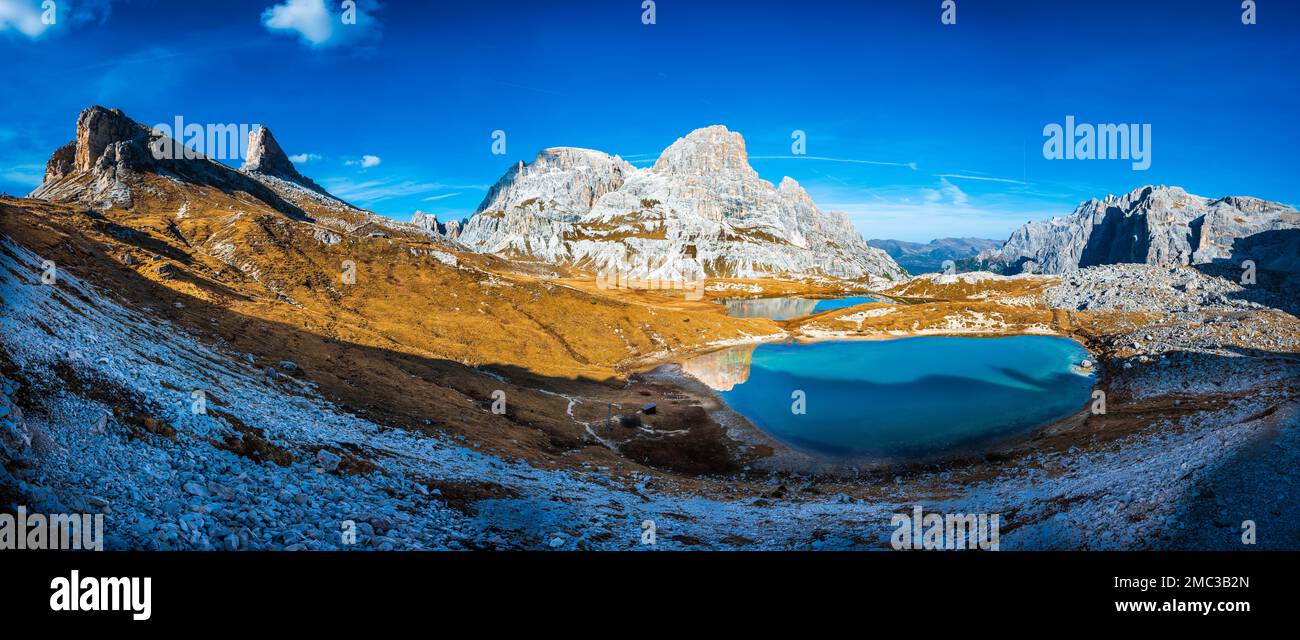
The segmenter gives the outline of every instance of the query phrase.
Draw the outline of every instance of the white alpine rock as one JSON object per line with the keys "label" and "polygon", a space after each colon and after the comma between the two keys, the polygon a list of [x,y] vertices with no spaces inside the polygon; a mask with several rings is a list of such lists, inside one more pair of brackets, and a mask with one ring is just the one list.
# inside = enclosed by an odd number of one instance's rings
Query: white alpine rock
{"label": "white alpine rock", "polygon": [[476,251],[569,264],[599,273],[668,280],[693,280],[702,277],[820,276],[902,278],[906,273],[884,252],[866,245],[845,214],[822,212],[795,180],[786,177],[777,188],[759,177],[749,164],[742,136],[720,125],[695,131],[671,145],[651,168],[638,169],[619,158],[595,150],[560,148],[542,150],[532,163],[517,165],[494,186],[460,235],[460,242]]}
{"label": "white alpine rock", "polygon": [[1232,196],[1215,200],[1187,193],[1183,188],[1167,186],[1144,186],[1124,195],[1084,201],[1068,216],[1030,222],[1016,230],[1001,249],[983,252],[978,259],[1013,273],[1028,269],[1042,273],[1057,274],[1097,265],[1134,263],[1164,266],[1209,264],[1218,261],[1255,260],[1261,268],[1288,270],[1285,254],[1293,252],[1300,229],[1300,213],[1285,205],[1250,197]]}

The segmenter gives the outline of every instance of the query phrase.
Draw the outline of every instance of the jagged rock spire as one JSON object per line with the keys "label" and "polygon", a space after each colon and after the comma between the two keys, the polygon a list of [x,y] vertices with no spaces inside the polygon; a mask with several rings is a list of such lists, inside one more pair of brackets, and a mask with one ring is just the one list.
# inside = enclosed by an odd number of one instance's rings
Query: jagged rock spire
{"label": "jagged rock spire", "polygon": [[274,137],[269,128],[262,126],[250,132],[244,165],[240,169],[246,172],[258,172],[288,179],[300,180],[304,178],[297,170]]}
{"label": "jagged rock spire", "polygon": [[[290,182],[336,200],[337,199],[316,183],[300,173],[279,144],[268,127],[261,126],[250,132],[245,161],[241,168],[243,172],[260,179],[267,176]],[[339,200],[339,204],[346,204]]]}

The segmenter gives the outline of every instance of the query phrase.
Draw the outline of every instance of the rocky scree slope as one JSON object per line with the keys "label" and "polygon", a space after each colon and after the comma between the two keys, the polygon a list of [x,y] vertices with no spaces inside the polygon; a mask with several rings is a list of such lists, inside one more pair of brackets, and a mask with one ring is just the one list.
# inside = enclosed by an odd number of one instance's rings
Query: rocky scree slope
{"label": "rocky scree slope", "polygon": [[[672,491],[673,480],[639,472],[628,482],[610,467],[550,471],[468,446],[464,441],[383,427],[333,405],[289,372],[261,372],[219,346],[204,345],[168,321],[121,306],[72,276],[43,286],[40,257],[8,241],[0,241],[0,274],[6,284],[0,330],[15,339],[0,351],[0,496],[37,512],[105,512],[109,549],[269,550],[522,548],[527,549],[634,549],[640,546],[641,521],[655,520],[661,549],[887,549],[892,514],[906,512],[920,498],[936,513],[1005,513],[1016,525],[1001,536],[1004,549],[1078,548],[1115,549],[1158,548],[1205,518],[1190,518],[1182,505],[1225,460],[1273,419],[1294,420],[1294,412],[1278,394],[1247,393],[1209,411],[1170,415],[1177,428],[1153,427],[1154,435],[1124,430],[1124,402],[1091,433],[1106,445],[1030,447],[1010,452],[1003,462],[966,469],[918,470],[849,486],[779,476],[755,482],[765,495],[726,496]],[[1151,384],[1162,367],[1138,366],[1124,378],[1125,389],[1165,392],[1184,387]],[[1276,382],[1295,372],[1240,358],[1253,374],[1235,380]],[[1239,529],[1225,523],[1200,547],[1239,548]],[[1267,509],[1284,509],[1295,494],[1293,486],[1268,483]],[[191,389],[213,389],[213,410],[201,415],[192,411]],[[345,519],[357,523],[357,547],[344,546],[338,533]],[[1213,387],[1218,369],[1208,361],[1191,382]],[[128,396],[136,409],[148,408],[149,421],[117,406]],[[468,405],[461,411],[487,413]]]}

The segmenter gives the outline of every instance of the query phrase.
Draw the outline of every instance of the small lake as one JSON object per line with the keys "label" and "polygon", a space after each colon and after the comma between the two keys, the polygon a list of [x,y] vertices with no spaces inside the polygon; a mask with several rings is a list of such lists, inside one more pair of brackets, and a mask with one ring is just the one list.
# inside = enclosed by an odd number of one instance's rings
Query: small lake
{"label": "small lake", "polygon": [[[1073,414],[1089,403],[1095,375],[1078,371],[1077,365],[1090,356],[1082,346],[1069,339],[1044,336],[1016,336],[996,338],[922,337],[891,340],[764,344],[705,354],[684,363],[683,369],[715,389],[730,407],[750,420],[756,427],[793,448],[818,457],[844,459],[920,458],[977,448]],[[803,391],[805,413],[795,413],[795,391]]]}
{"label": "small lake", "polygon": [[729,316],[744,318],[767,318],[780,321],[813,315],[821,312],[874,302],[873,298],[862,296],[852,296],[832,299],[818,299],[795,297],[784,297],[745,299],[724,299],[720,301],[726,308]]}

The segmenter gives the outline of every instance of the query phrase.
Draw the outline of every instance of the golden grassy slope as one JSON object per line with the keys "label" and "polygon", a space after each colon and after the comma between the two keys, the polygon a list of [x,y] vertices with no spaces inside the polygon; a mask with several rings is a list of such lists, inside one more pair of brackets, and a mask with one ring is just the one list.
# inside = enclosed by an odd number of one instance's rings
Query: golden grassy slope
{"label": "golden grassy slope", "polygon": [[[201,299],[244,315],[292,325],[320,335],[352,343],[475,365],[491,364],[517,366],[542,375],[613,377],[621,362],[668,350],[691,350],[712,341],[773,332],[769,322],[728,318],[715,308],[698,305],[654,304],[660,296],[648,295],[649,306],[633,300],[642,294],[551,281],[522,273],[511,264],[492,257],[458,252],[422,236],[393,232],[389,238],[346,234],[339,229],[296,220],[217,191],[205,193],[166,193],[128,210],[113,209],[92,215],[77,207],[29,201],[9,201],[13,215],[32,215],[79,231],[142,277],[176,293]],[[345,262],[355,264],[355,284],[344,282]],[[455,267],[426,252],[455,257]]]}
{"label": "golden grassy slope", "polygon": [[[175,212],[152,209],[95,213],[79,207],[36,201],[0,199],[0,232],[132,307],[144,309],[207,342],[220,342],[234,354],[249,353],[257,367],[275,367],[284,359],[299,365],[292,375],[316,384],[322,394],[345,409],[384,425],[465,438],[486,450],[546,467],[591,461],[614,465],[640,466],[592,441],[582,423],[604,419],[610,403],[627,411],[647,402],[658,402],[661,410],[647,421],[653,427],[691,432],[678,446],[635,442],[644,432],[600,430],[605,439],[627,445],[631,459],[694,472],[727,472],[736,468],[725,438],[689,396],[657,384],[614,378],[619,363],[662,347],[700,348],[706,341],[771,330],[770,322],[731,319],[714,307],[689,311],[640,305],[526,276],[502,274],[515,266],[485,256],[463,255],[460,269],[408,250],[421,244],[400,239],[346,237],[331,247],[308,237],[310,225],[263,212],[235,217],[216,206],[175,219]],[[342,258],[357,262],[356,285],[331,281]],[[204,248],[224,244],[234,246],[233,267]],[[495,391],[505,391],[507,412],[500,416],[489,411]],[[211,216],[219,215],[229,226],[215,225]],[[490,375],[470,365],[489,365]]]}

